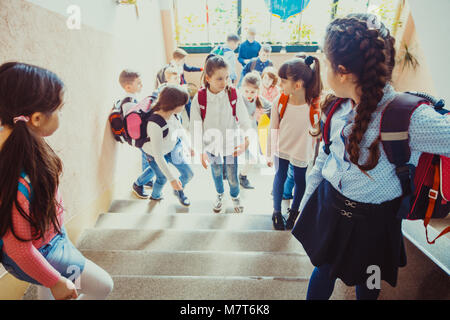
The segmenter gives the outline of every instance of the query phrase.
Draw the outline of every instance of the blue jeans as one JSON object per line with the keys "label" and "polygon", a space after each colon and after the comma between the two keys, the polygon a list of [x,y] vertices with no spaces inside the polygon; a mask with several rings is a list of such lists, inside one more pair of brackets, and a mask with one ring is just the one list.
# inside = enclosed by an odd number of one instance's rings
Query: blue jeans
{"label": "blue jeans", "polygon": [[[183,154],[183,149],[181,141],[178,141],[176,145],[172,151],[164,156],[165,160],[169,163],[173,164],[179,172],[180,176],[179,179],[184,189],[187,184],[193,177],[193,172],[190,166],[187,162]],[[152,198],[157,199],[161,198],[161,193],[163,188],[167,181],[167,179],[154,160],[153,156],[147,155],[151,169],[153,169],[156,176],[156,179],[153,186]]]}
{"label": "blue jeans", "polygon": [[[54,268],[63,276],[68,279],[74,281],[80,276],[84,269],[86,259],[72,243],[67,236],[66,230],[63,226],[61,229],[62,234],[58,234],[52,238],[49,243],[37,249],[53,268]],[[43,285],[27,274],[3,251],[2,253],[2,264],[9,273],[18,279],[27,282],[38,285]]]}
{"label": "blue jeans", "polygon": [[[275,156],[275,162],[276,173],[273,186],[273,190],[274,210],[280,212],[281,212],[281,205],[284,188],[287,177],[287,174],[290,163],[288,160],[281,159]],[[295,187],[294,198],[291,207],[292,211],[298,211],[302,197],[303,197],[306,185],[305,178],[307,168],[303,168],[292,166],[294,175]]]}
{"label": "blue jeans", "polygon": [[292,164],[289,164],[287,175],[287,178],[285,183],[284,186],[283,198],[286,199],[293,199],[293,190],[295,185],[294,174],[294,170]]}
{"label": "blue jeans", "polygon": [[135,183],[139,186],[141,186],[145,185],[151,181],[155,175],[154,171],[151,167],[147,157],[147,155],[141,148],[142,154],[142,168],[143,172],[138,178]]}
{"label": "blue jeans", "polygon": [[[331,296],[333,292],[335,284],[336,278],[329,277],[330,269],[330,265],[321,265],[323,266],[316,267],[311,275],[306,298],[308,300],[328,300]],[[378,298],[380,291],[379,289],[368,289],[367,284],[363,284],[355,286],[356,296],[357,300],[375,300]]]}
{"label": "blue jeans", "polygon": [[223,173],[225,167],[226,174],[230,189],[230,194],[232,198],[238,197],[240,193],[240,186],[238,176],[238,158],[232,156],[218,157],[209,153],[208,152],[208,156],[211,163],[211,170],[217,193],[224,194]]}

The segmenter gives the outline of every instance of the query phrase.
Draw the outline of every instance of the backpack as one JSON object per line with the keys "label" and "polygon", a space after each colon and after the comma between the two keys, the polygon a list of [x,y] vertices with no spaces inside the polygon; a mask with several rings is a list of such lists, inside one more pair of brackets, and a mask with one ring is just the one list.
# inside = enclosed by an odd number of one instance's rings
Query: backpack
{"label": "backpack", "polygon": [[[319,103],[319,99],[314,99],[312,104],[310,107],[310,112],[309,114],[311,126],[314,128],[315,126],[319,125],[320,120],[321,116],[321,112]],[[278,104],[278,111],[280,119],[280,123],[283,118],[286,110],[289,98],[290,97],[282,93],[279,99]]]}
{"label": "backpack", "polygon": [[162,128],[166,128],[162,137],[166,137],[168,133],[167,124],[165,120],[160,116],[154,113],[151,107],[153,103],[157,98],[157,94],[155,93],[150,96],[145,98],[128,111],[128,112],[124,117],[124,126],[125,134],[127,135],[129,144],[138,148],[142,148],[145,143],[151,141],[147,134],[147,125],[149,121],[155,122]]}
{"label": "backpack", "polygon": [[131,96],[126,98],[118,101],[114,104],[112,109],[108,118],[114,139],[122,144],[125,141],[130,141],[125,131],[124,123],[123,110],[122,108],[124,104],[132,102]]}
{"label": "backpack", "polygon": [[[414,92],[406,92],[398,95],[386,108],[383,113],[380,125],[380,136],[383,148],[389,161],[396,167],[396,173],[402,188],[402,201],[398,214],[399,218],[410,220],[423,220],[428,244],[434,244],[437,239],[450,231],[450,227],[445,228],[433,241],[429,241],[427,227],[431,218],[446,218],[450,210],[450,158],[434,154],[422,153],[416,168],[408,162],[411,154],[408,131],[411,116],[420,105],[427,104],[434,107],[435,111],[441,114],[450,114],[448,110],[443,109],[444,105],[444,100],[437,100],[426,94]],[[325,123],[323,136],[325,153],[330,154],[330,125],[332,116],[345,99],[336,99],[330,109]]]}
{"label": "backpack", "polygon": [[[202,121],[204,121],[206,116],[207,102],[207,88],[202,87],[198,92],[198,102],[200,106],[200,110]],[[236,114],[237,95],[237,91],[234,87],[230,87],[230,88],[231,89],[227,90],[231,108],[232,108],[232,113],[238,123],[238,118]]]}

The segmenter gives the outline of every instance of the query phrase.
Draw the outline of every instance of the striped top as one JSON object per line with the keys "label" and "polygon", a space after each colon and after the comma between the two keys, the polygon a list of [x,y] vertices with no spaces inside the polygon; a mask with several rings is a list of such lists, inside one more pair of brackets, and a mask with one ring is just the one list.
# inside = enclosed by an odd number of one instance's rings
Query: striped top
{"label": "striped top", "polygon": [[[52,267],[48,261],[41,254],[38,249],[50,242],[58,233],[52,227],[43,238],[36,240],[23,242],[17,239],[9,229],[3,238],[3,251],[29,276],[45,286],[49,288],[53,286],[59,281],[60,273]],[[15,234],[22,239],[32,239],[33,231],[29,223],[20,213],[14,204],[13,206],[12,215],[12,221],[14,228]],[[19,180],[19,189],[17,195],[17,199],[24,212],[29,214],[29,199],[32,194],[29,178],[23,173]],[[58,190],[55,196],[61,207],[58,210],[58,220],[61,226],[63,222],[63,205],[62,198]]]}

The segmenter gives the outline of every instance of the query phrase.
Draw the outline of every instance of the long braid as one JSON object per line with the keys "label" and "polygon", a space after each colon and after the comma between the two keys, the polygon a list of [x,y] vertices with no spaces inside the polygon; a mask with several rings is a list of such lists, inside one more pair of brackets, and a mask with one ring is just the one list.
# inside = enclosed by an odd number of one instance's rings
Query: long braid
{"label": "long braid", "polygon": [[380,141],[378,137],[369,148],[369,156],[365,164],[359,164],[360,154],[360,144],[363,139],[372,118],[372,116],[383,96],[383,91],[391,74],[390,61],[387,61],[391,53],[387,49],[391,46],[380,35],[378,30],[368,28],[366,21],[353,17],[334,20],[329,26],[326,41],[326,50],[331,59],[334,70],[338,70],[339,65],[344,66],[348,72],[357,76],[358,86],[361,92],[361,100],[356,109],[356,115],[351,133],[348,139],[348,143],[346,147],[347,151],[350,156],[350,161],[355,164],[364,172],[372,169],[377,165],[380,154],[379,147]]}

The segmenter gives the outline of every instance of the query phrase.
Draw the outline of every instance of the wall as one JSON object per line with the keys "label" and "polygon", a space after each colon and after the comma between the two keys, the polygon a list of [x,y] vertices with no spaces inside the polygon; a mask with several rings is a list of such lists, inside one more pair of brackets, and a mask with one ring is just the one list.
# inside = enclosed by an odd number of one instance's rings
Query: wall
{"label": "wall", "polygon": [[[118,145],[112,138],[107,122],[107,118],[113,102],[123,94],[118,82],[118,75],[123,68],[132,68],[141,72],[144,84],[142,95],[150,93],[153,87],[156,70],[165,63],[165,57],[159,6],[156,0],[140,1],[140,16],[138,20],[133,6],[117,6],[113,0],[31,0],[0,0],[0,63],[13,60],[39,65],[57,73],[66,84],[66,102],[62,115],[60,128],[48,141],[65,163],[60,188],[65,201],[67,230],[73,242],[84,228],[93,226],[99,214],[106,211],[117,191],[116,186],[126,186],[131,190],[132,181],[128,181],[120,173],[129,178],[131,171],[137,175],[140,169],[140,153],[131,147]],[[0,280],[0,299],[19,299],[26,286],[7,275]],[[70,30],[66,24],[68,18],[67,7],[72,4],[80,6],[82,26],[80,30]]]}

